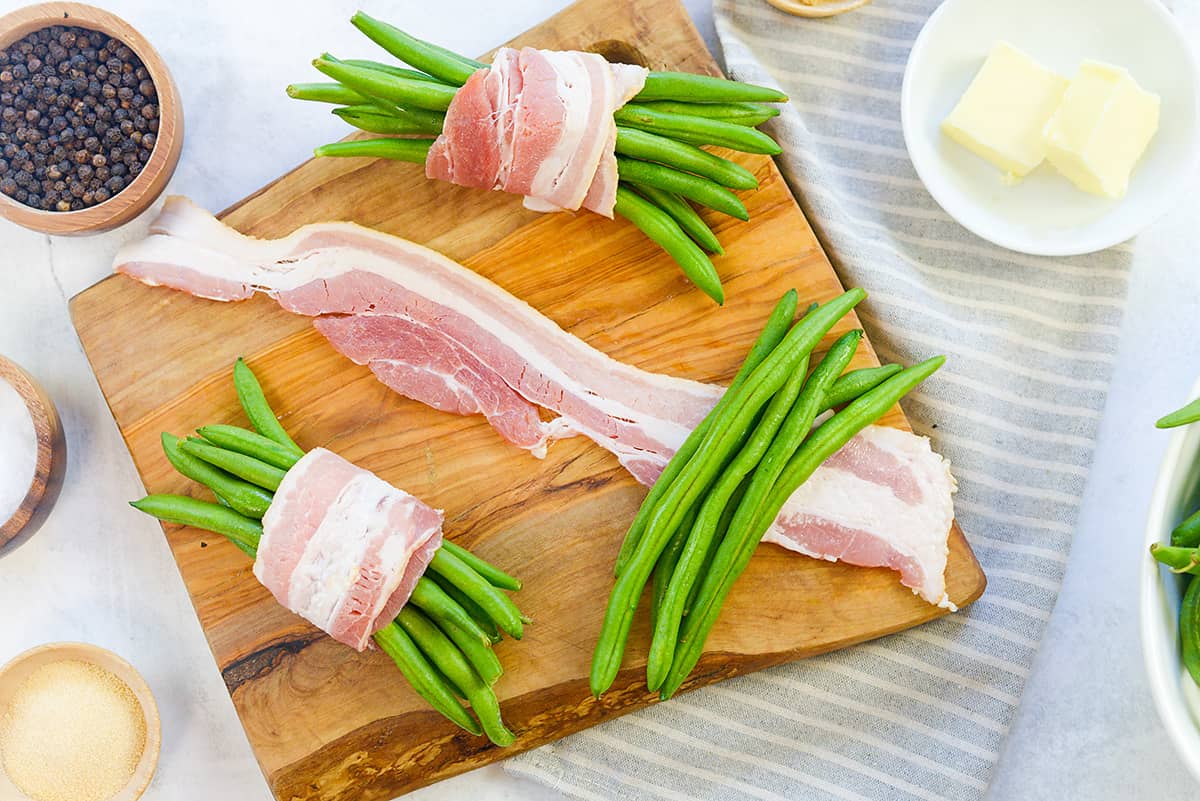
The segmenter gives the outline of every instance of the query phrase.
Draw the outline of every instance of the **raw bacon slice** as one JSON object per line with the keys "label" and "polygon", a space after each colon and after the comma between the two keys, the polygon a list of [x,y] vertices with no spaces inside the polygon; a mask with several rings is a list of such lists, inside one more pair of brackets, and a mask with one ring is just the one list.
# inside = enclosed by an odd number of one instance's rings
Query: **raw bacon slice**
{"label": "raw bacon slice", "polygon": [[[342,354],[369,367],[392,389],[436,408],[461,414],[482,413],[504,438],[542,456],[549,440],[581,434],[612,453],[639,482],[652,484],[680,444],[723,394],[722,387],[646,372],[614,360],[566,332],[525,303],[458,264],[426,248],[349,223],[309,225],[280,240],[257,240],[235,232],[184,198],[171,197],[145,240],[126,245],[117,255],[114,268],[150,285],[164,285],[216,300],[242,299],[260,291],[276,298],[285,309],[316,318],[314,324]],[[822,466],[785,506],[767,540],[809,555],[870,567],[884,566],[901,571],[902,581],[929,602],[948,606],[943,580],[954,487],[947,463],[930,449],[928,440],[910,433],[874,427],[862,433]],[[538,405],[561,415],[552,421],[541,421]]]}
{"label": "raw bacon slice", "polygon": [[452,99],[442,131],[426,158],[426,176],[462,185],[525,195],[525,206],[536,211],[576,210],[586,208],[611,218],[616,197],[617,177],[614,113],[642,89],[647,72],[643,67],[609,63],[596,53],[500,48],[489,68],[475,72]]}
{"label": "raw bacon slice", "polygon": [[319,448],[310,451],[287,472],[263,520],[263,532],[254,567],[255,575],[283,605],[341,642],[362,652],[374,633],[391,622],[406,602],[442,541],[442,513],[327,450]]}

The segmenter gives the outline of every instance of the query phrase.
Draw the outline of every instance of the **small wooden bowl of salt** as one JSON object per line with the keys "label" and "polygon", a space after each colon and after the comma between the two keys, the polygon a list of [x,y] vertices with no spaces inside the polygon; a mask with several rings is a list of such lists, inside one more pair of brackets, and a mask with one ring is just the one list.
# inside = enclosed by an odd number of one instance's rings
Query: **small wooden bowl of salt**
{"label": "small wooden bowl of salt", "polygon": [[66,461],[65,441],[56,408],[45,391],[29,373],[7,358],[0,356],[0,553],[4,552],[5,546],[14,547],[34,532],[47,515],[61,487]]}
{"label": "small wooden bowl of salt", "polygon": [[161,743],[160,722],[155,700],[144,680],[130,664],[108,650],[83,643],[54,643],[23,652],[0,669],[0,801],[134,801],[142,795],[155,772]]}

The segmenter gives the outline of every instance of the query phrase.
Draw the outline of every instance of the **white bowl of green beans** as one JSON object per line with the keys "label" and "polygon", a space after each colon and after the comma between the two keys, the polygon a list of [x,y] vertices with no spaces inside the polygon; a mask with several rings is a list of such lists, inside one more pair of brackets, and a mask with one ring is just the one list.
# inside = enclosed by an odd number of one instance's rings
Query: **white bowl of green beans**
{"label": "white bowl of green beans", "polygon": [[[1200,687],[1184,666],[1179,624],[1182,601],[1191,575],[1178,573],[1152,558],[1143,549],[1140,606],[1143,653],[1151,691],[1161,719],[1182,760],[1196,778],[1200,780]],[[1160,469],[1150,508],[1145,541],[1146,548],[1170,543],[1172,530],[1200,507],[1200,422],[1178,429],[1173,435]],[[1200,395],[1199,383],[1193,392],[1193,397]]]}

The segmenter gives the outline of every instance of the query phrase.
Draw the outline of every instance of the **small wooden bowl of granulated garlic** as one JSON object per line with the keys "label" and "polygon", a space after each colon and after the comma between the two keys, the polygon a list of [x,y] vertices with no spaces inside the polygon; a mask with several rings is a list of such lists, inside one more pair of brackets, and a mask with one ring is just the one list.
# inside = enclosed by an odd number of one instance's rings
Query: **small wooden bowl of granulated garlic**
{"label": "small wooden bowl of granulated garlic", "polygon": [[83,643],[54,643],[21,653],[0,670],[0,801],[133,801],[143,794],[156,768],[160,746],[160,724],[156,703],[146,683],[131,665],[106,649]]}

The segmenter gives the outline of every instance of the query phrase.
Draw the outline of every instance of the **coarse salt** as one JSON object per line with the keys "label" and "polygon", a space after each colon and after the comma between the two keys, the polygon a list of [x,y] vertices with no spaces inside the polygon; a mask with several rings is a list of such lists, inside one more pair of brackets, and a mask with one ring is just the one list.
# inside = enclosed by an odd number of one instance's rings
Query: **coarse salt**
{"label": "coarse salt", "polygon": [[37,441],[33,422],[24,400],[13,386],[7,381],[0,378],[0,525],[11,518],[24,499],[34,478],[37,456]]}
{"label": "coarse salt", "polygon": [[0,761],[6,774],[21,791],[36,801],[106,801],[122,789],[133,774],[145,748],[147,735],[144,713],[135,694],[118,676],[100,666],[79,660],[66,660],[44,664],[32,671],[19,686],[0,719]]}

